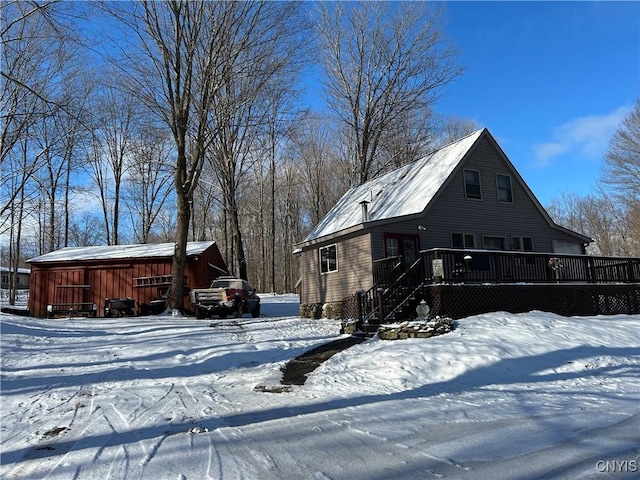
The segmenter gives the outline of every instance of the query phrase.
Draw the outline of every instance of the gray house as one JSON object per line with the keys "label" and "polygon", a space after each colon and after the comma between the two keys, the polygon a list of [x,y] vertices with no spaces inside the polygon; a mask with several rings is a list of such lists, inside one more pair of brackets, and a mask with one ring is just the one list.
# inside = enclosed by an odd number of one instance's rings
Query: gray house
{"label": "gray house", "polygon": [[349,190],[296,248],[301,260],[301,304],[303,315],[305,307],[340,303],[345,297],[355,292],[370,289],[376,280],[376,265],[380,260],[392,257],[400,258],[407,267],[419,258],[419,251],[436,248],[448,248],[481,251],[508,251],[583,254],[591,239],[555,224],[487,129],[482,129],[442,148],[417,161]]}
{"label": "gray house", "polygon": [[[15,289],[23,289],[25,290],[29,288],[30,269],[24,268],[18,268],[17,271],[16,282]],[[1,279],[1,285],[0,285],[2,289],[8,289],[10,284],[10,278],[13,274],[13,270],[9,268],[5,267],[0,267]]]}

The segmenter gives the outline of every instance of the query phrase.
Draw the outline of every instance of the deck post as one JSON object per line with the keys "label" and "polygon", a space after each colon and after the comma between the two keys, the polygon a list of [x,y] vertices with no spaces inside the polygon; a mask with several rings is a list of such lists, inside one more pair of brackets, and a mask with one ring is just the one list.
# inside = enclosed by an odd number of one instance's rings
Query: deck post
{"label": "deck post", "polygon": [[377,292],[377,300],[379,308],[378,323],[382,323],[385,317],[384,305],[383,296],[384,289],[382,288],[378,288],[376,294]]}
{"label": "deck post", "polygon": [[[443,260],[439,250],[435,249],[433,252],[433,256],[431,268],[434,274],[433,277],[434,283],[443,283],[444,275]],[[425,273],[427,270],[427,265],[425,265]]]}

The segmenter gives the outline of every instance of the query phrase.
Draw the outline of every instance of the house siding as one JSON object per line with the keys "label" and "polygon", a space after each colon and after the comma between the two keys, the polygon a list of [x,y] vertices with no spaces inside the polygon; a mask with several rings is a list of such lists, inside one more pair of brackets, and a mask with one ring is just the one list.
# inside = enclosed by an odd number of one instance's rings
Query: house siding
{"label": "house siding", "polygon": [[375,261],[386,257],[384,238],[386,234],[393,234],[411,236],[418,236],[418,250],[426,249],[426,235],[418,229],[418,225],[426,225],[426,221],[419,219],[409,221],[407,220],[402,222],[392,223],[382,226],[378,226],[372,229],[371,237],[372,251]]}
{"label": "house siding", "polygon": [[[487,138],[483,138],[445,185],[442,191],[423,215],[416,218],[402,219],[372,228],[372,252],[375,259],[385,258],[384,235],[390,233],[406,235],[418,235],[420,249],[439,248],[451,248],[451,233],[473,234],[475,241],[475,248],[483,248],[483,237],[488,236],[505,238],[505,249],[509,250],[512,237],[530,237],[533,241],[533,252],[553,252],[553,242],[558,241],[582,245],[576,237],[550,226],[521,183],[517,174],[508,162],[504,161],[501,155]],[[480,171],[482,200],[466,199],[463,173],[465,169]],[[511,179],[513,201],[509,203],[499,202],[498,198],[496,174],[510,175]],[[424,226],[427,230],[420,230],[418,226]]]}
{"label": "house siding", "polygon": [[301,260],[305,280],[302,285],[301,304],[311,304],[333,302],[341,302],[343,298],[356,291],[365,290],[371,287],[373,283],[373,263],[372,259],[370,235],[367,233],[335,242],[337,246],[337,271],[321,274],[319,268],[319,249],[325,246],[332,245],[333,241],[302,251]]}
{"label": "house siding", "polygon": [[[21,271],[22,269],[18,269],[15,288],[19,290],[22,289],[29,289],[29,284],[30,272]],[[0,287],[4,289],[8,289],[10,285],[10,279],[13,274],[12,270],[8,268],[0,267],[1,284]]]}
{"label": "house siding", "polygon": [[[476,248],[483,248],[482,240],[484,236],[505,237],[505,248],[510,249],[511,237],[531,237],[533,241],[533,249],[537,252],[553,252],[553,240],[581,244],[576,237],[550,226],[519,180],[518,176],[509,163],[504,161],[500,154],[488,139],[483,138],[462,165],[451,177],[443,190],[425,214],[424,223],[427,229],[423,237],[422,248],[451,247],[451,232],[474,234]],[[463,173],[464,169],[471,169],[479,171],[481,176],[482,200],[467,199],[465,195]],[[513,203],[498,202],[496,179],[496,174],[504,174],[511,176]]]}
{"label": "house siding", "polygon": [[[302,303],[320,303],[338,301],[347,294],[360,290],[367,290],[373,286],[373,261],[385,258],[385,234],[417,237],[419,250],[435,248],[453,248],[451,233],[473,235],[475,249],[484,249],[484,237],[496,237],[504,239],[503,245],[494,244],[492,248],[516,249],[513,239],[520,238],[519,250],[525,248],[524,241],[531,239],[532,252],[553,253],[556,247],[570,250],[574,253],[584,253],[584,243],[590,241],[587,237],[555,225],[489,132],[485,128],[480,136],[465,137],[446,151],[451,157],[434,155],[425,158],[443,171],[429,169],[424,162],[418,162],[412,171],[402,170],[403,176],[388,177],[389,184],[374,183],[367,188],[358,187],[351,190],[329,213],[320,225],[324,225],[324,236],[308,236],[302,244],[303,286],[301,298]],[[372,201],[369,212],[379,212],[378,216],[364,224],[340,223],[335,218],[343,218],[339,205],[351,212],[351,219],[364,191]],[[339,251],[339,272],[320,275],[318,262],[318,245],[337,244]],[[480,172],[480,198],[467,198],[468,194],[477,195],[477,188],[466,193],[464,175],[466,169]],[[507,175],[511,181],[511,195],[507,195],[502,184],[502,198],[508,201],[499,201],[498,180],[496,175]],[[364,257],[366,250],[362,244],[349,246],[356,239],[354,231],[367,232],[369,258]],[[398,193],[401,180],[407,188]],[[345,266],[345,252],[355,251],[357,255],[349,253]],[[465,147],[465,153],[460,153],[459,146]],[[473,144],[463,143],[473,137]],[[381,202],[376,211],[376,200]],[[310,247],[310,242],[320,242]]]}

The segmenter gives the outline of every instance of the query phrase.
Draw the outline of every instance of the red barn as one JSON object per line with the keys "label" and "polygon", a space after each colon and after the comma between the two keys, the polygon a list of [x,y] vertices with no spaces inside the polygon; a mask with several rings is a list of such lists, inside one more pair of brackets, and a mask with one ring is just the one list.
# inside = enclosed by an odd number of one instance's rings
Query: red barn
{"label": "red barn", "polygon": [[[56,314],[78,314],[102,316],[106,299],[134,299],[136,313],[148,314],[159,298],[166,295],[170,286],[172,260],[174,248],[174,243],[149,244],[64,248],[29,260],[31,267],[29,309],[31,316],[46,317]],[[227,273],[227,268],[215,241],[202,242],[188,242],[187,247],[187,258],[185,268],[185,295],[192,288],[207,287],[214,278]],[[186,297],[184,305],[189,305]]]}

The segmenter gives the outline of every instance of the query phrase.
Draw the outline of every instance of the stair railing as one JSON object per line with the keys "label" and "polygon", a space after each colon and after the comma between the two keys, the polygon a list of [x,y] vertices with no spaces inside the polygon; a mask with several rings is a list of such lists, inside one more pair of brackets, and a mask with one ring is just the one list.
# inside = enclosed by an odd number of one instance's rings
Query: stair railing
{"label": "stair railing", "polygon": [[382,293],[380,302],[382,306],[381,313],[379,317],[381,323],[389,321],[395,318],[395,314],[403,308],[410,300],[414,298],[416,292],[422,288],[424,281],[424,264],[422,258],[419,258],[392,284]]}
{"label": "stair railing", "polygon": [[379,324],[392,318],[413,296],[423,285],[424,279],[423,259],[419,258],[405,271],[401,262],[393,270],[393,275],[389,275],[379,281],[368,291],[360,293],[360,301],[361,323],[365,324],[374,323]]}
{"label": "stair railing", "polygon": [[360,322],[365,322],[377,316],[380,306],[378,302],[379,291],[386,289],[389,285],[395,282],[399,276],[403,275],[403,268],[402,257],[398,256],[394,256],[378,260],[374,262],[374,284],[369,290],[365,291],[359,292],[358,297],[360,317]]}

